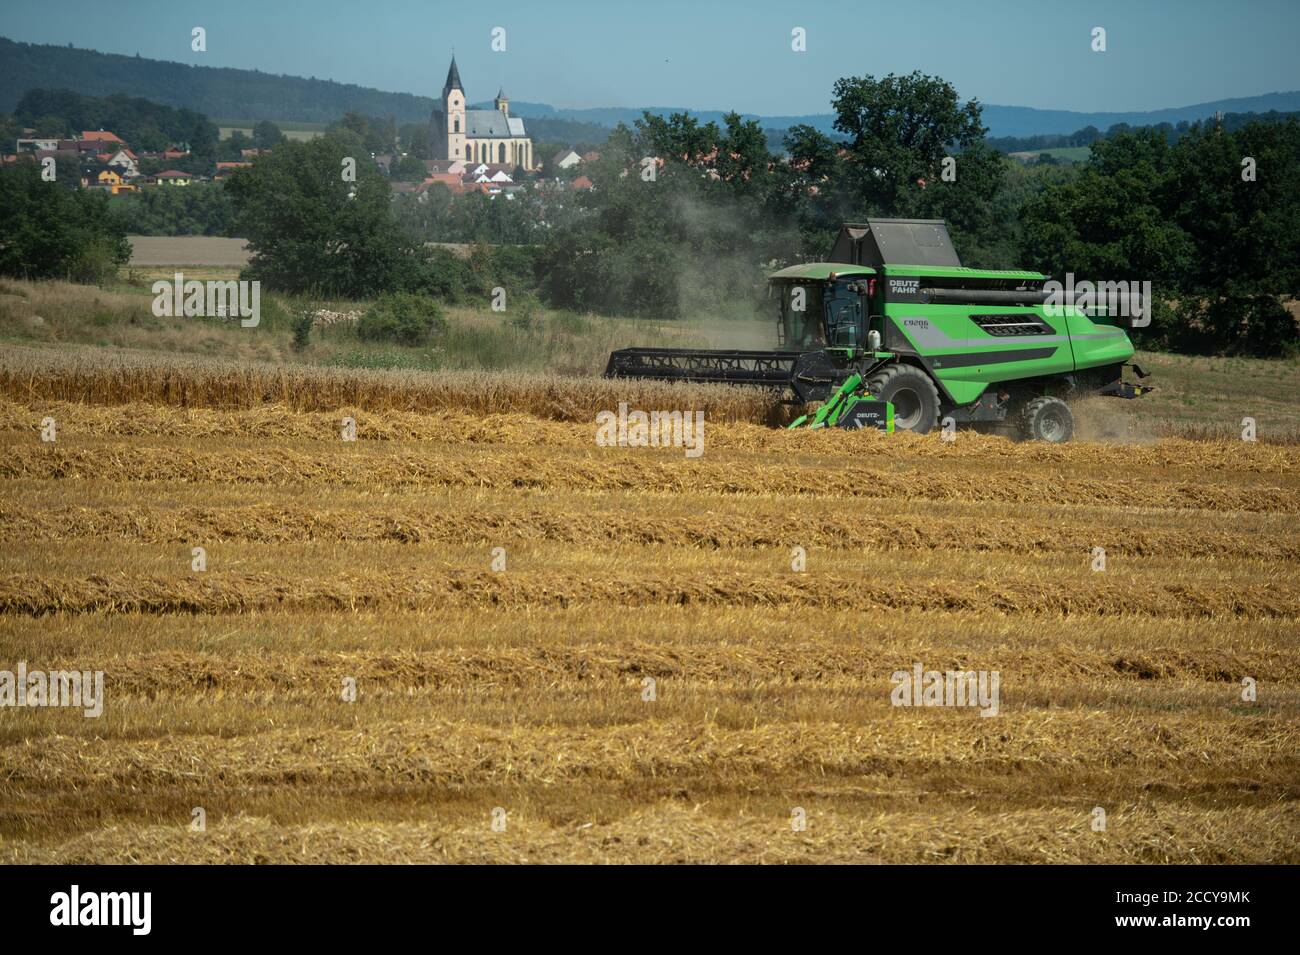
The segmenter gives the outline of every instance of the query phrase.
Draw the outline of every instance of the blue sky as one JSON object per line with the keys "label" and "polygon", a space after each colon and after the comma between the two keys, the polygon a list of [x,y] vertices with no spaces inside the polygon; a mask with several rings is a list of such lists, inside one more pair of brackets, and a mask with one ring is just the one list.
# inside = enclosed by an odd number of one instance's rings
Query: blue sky
{"label": "blue sky", "polygon": [[[441,87],[453,45],[471,99],[488,99],[503,82],[512,98],[565,106],[682,106],[773,115],[827,112],[831,85],[837,76],[922,71],[951,80],[963,96],[989,103],[1091,111],[1145,110],[1300,88],[1300,3],[1295,0],[971,0],[816,2],[629,0],[465,3],[338,0],[125,0],[108,4],[99,0],[5,0],[0,9],[0,35],[31,42],[54,43],[205,65],[250,68],[430,95]],[[789,33],[796,26],[807,29],[808,53],[792,53]],[[207,30],[208,52],[191,52],[190,30],[197,25]],[[1107,29],[1107,52],[1092,53],[1089,33],[1096,25]],[[491,52],[491,30],[506,28],[506,52]]]}

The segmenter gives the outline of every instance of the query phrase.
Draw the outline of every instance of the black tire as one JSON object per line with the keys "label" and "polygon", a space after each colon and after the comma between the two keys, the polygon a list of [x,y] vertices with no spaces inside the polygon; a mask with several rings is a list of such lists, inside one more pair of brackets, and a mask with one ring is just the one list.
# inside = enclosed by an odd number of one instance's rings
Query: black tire
{"label": "black tire", "polygon": [[1044,441],[1050,443],[1064,443],[1072,438],[1074,431],[1074,419],[1069,407],[1063,400],[1053,397],[1039,397],[1028,402],[1021,411],[1019,418],[1019,433],[1022,439]]}
{"label": "black tire", "polygon": [[894,404],[894,422],[896,431],[906,430],[921,434],[928,433],[938,426],[940,403],[938,390],[932,379],[923,371],[913,366],[904,364],[894,364],[875,374],[867,383],[867,389],[873,398]]}

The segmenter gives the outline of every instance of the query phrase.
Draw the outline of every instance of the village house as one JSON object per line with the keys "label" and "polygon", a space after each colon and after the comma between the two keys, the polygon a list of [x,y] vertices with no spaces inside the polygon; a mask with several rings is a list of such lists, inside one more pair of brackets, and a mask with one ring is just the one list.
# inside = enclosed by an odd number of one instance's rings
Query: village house
{"label": "village house", "polygon": [[443,160],[431,159],[423,161],[428,174],[451,174],[458,177],[463,175],[468,165],[467,161],[463,159],[453,160],[441,159]]}
{"label": "village house", "polygon": [[152,183],[161,186],[188,186],[196,177],[189,173],[177,170],[168,170],[158,173],[149,179]]}
{"label": "village house", "polygon": [[102,165],[119,168],[127,178],[137,178],[140,174],[137,158],[131,150],[126,148],[121,148],[111,152],[102,153],[97,156]]}
{"label": "village house", "polygon": [[581,156],[573,149],[562,149],[553,156],[551,162],[552,166],[559,169],[568,169],[578,164],[583,161]]}
{"label": "village house", "polygon": [[127,144],[112,132],[100,129],[96,131],[82,131],[81,140],[95,143],[100,150],[123,147]]}
{"label": "village house", "polygon": [[61,141],[57,138],[18,138],[16,142],[16,153],[52,152],[59,149]]}
{"label": "village house", "polygon": [[233,161],[218,161],[216,164],[216,170],[213,177],[214,181],[223,181],[239,169],[252,167],[253,163],[249,162]]}
{"label": "village house", "polygon": [[497,184],[512,184],[514,180],[509,173],[509,167],[498,164],[481,163],[466,170],[464,174],[464,182],[469,183],[480,183],[489,182]]}
{"label": "village house", "polygon": [[121,170],[111,166],[107,166],[94,172],[88,185],[89,188],[101,189],[115,195],[125,192],[138,192],[138,186],[128,182]]}
{"label": "village house", "polygon": [[435,184],[440,184],[445,186],[454,193],[461,193],[463,174],[450,172],[435,172],[428,175],[421,185],[426,189]]}

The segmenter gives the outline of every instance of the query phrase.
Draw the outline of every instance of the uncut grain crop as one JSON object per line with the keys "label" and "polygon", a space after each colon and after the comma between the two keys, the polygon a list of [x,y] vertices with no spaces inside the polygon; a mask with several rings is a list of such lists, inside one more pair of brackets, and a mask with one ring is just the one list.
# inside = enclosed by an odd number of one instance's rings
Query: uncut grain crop
{"label": "uncut grain crop", "polygon": [[[106,707],[97,720],[66,708],[0,709],[0,859],[9,862],[1300,862],[1300,543],[1300,445],[1175,438],[1048,447],[963,432],[950,444],[935,436],[786,432],[771,426],[788,412],[760,393],[541,376],[384,374],[36,351],[0,360],[0,668],[103,670]],[[634,407],[705,410],[705,453],[597,446],[592,417],[622,401]],[[923,668],[1000,673],[999,711],[893,706],[894,673]],[[356,421],[356,441],[341,440],[342,418]]]}

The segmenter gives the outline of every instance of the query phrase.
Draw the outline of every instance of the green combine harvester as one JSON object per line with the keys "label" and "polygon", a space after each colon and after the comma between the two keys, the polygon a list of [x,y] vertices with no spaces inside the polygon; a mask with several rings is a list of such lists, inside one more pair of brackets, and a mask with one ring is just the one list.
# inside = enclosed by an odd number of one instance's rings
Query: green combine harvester
{"label": "green combine harvester", "polygon": [[604,376],[740,384],[785,390],[795,404],[822,403],[815,413],[801,416],[790,427],[872,428],[926,433],[946,422],[988,430],[1011,430],[1021,438],[1057,442],[1069,441],[1075,427],[1068,401],[1096,394],[1132,399],[1152,389],[1123,381],[1123,368],[1131,366],[1140,379],[1147,374],[1129,361],[1135,353],[1121,319],[1070,304],[1049,307],[1048,276],[1029,271],[972,269],[961,266],[943,220],[872,219],[842,226],[828,261],[795,265],[770,275],[769,292],[780,301],[777,351],[630,348],[612,352]]}

